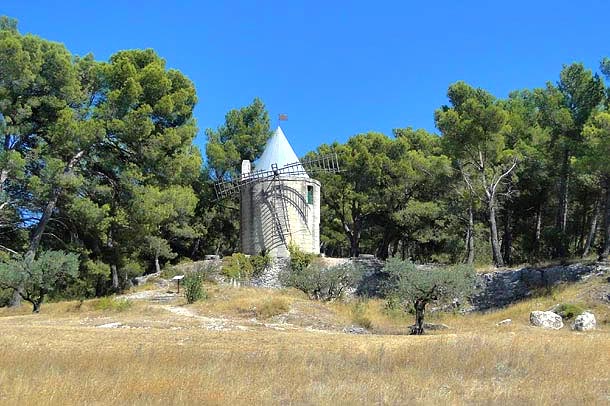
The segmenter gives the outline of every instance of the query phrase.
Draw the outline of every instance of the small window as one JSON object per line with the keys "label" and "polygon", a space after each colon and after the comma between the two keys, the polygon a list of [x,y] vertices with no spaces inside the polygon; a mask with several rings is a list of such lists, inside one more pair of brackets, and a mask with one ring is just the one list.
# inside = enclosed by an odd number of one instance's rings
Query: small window
{"label": "small window", "polygon": [[307,203],[309,204],[313,204],[313,196],[314,190],[313,186],[309,185],[307,187]]}

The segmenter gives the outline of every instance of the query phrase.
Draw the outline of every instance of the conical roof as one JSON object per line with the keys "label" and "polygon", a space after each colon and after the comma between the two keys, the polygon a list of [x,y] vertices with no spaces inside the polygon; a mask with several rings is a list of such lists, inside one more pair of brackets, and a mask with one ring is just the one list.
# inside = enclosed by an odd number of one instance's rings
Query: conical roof
{"label": "conical roof", "polygon": [[[272,164],[276,164],[278,169],[281,169],[288,165],[299,162],[299,160],[289,143],[281,128],[279,125],[267,142],[264,152],[255,164],[255,170],[272,171]],[[305,172],[304,168],[300,164],[297,166],[291,167],[291,170],[284,174],[289,176],[291,171],[298,172],[298,176],[308,177]]]}

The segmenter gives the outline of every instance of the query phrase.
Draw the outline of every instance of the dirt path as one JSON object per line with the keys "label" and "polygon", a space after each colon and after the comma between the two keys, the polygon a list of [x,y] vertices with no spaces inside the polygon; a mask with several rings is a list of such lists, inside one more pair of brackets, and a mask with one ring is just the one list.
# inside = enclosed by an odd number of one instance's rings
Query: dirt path
{"label": "dirt path", "polygon": [[202,316],[187,308],[179,306],[167,305],[162,305],[161,308],[172,313],[177,315],[194,319],[200,322],[202,327],[208,330],[218,331],[231,330],[235,329],[240,330],[249,330],[248,326],[237,324],[237,321],[219,317],[210,317]]}
{"label": "dirt path", "polygon": [[[212,331],[217,331],[238,330],[242,331],[260,329],[283,331],[290,330],[298,330],[323,333],[336,332],[337,330],[323,323],[319,320],[309,320],[305,317],[300,315],[301,312],[297,309],[293,309],[285,315],[266,321],[260,321],[255,318],[245,319],[238,319],[223,317],[203,316],[191,308],[176,304],[176,300],[182,296],[172,292],[168,292],[166,287],[160,287],[155,289],[129,293],[119,296],[117,298],[146,303],[177,316],[195,321],[200,328]],[[298,325],[302,323],[294,323],[294,321],[300,318],[308,321],[308,326]],[[116,323],[109,323],[108,326],[114,327]]]}

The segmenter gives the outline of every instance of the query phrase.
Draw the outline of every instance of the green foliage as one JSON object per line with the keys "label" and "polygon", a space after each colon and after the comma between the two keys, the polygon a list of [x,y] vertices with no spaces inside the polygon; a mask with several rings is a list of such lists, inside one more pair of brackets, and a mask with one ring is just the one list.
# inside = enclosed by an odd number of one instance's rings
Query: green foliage
{"label": "green foliage", "polygon": [[562,303],[552,310],[563,318],[568,320],[573,318],[583,313],[586,310],[579,305],[567,303]]}
{"label": "green foliage", "polygon": [[249,259],[251,263],[253,268],[253,272],[252,276],[259,276],[271,265],[272,261],[271,256],[267,253],[262,253],[264,254],[250,256]]}
{"label": "green foliage", "polygon": [[383,269],[388,278],[385,291],[387,296],[396,298],[405,302],[420,300],[426,301],[451,299],[469,294],[474,288],[475,272],[472,266],[461,264],[448,267],[436,267],[425,269],[419,268],[411,262],[402,260],[398,258],[390,258],[386,263]]}
{"label": "green foliage", "polygon": [[165,279],[170,279],[178,275],[183,275],[185,274],[184,270],[181,269],[175,266],[171,266],[163,269],[160,274],[160,278]]}
{"label": "green foliage", "polygon": [[293,272],[299,273],[304,271],[311,264],[315,257],[315,254],[307,253],[301,250],[296,244],[290,243],[288,248],[290,255],[290,267]]}
{"label": "green foliage", "polygon": [[121,299],[114,297],[107,296],[95,300],[91,302],[91,305],[94,310],[105,311],[122,312],[128,310],[133,306],[133,302],[127,299]]}
{"label": "green foliage", "polygon": [[203,299],[207,298],[207,294],[203,286],[204,274],[199,272],[187,272],[182,280],[182,284],[184,288],[184,294],[188,303],[190,304]]}
{"label": "green foliage", "polygon": [[361,271],[352,264],[347,263],[326,268],[317,263],[313,263],[306,267],[297,267],[282,271],[279,276],[280,283],[286,287],[293,287],[302,291],[308,295],[311,299],[317,300],[330,301],[342,298],[349,289],[355,289],[362,276]]}
{"label": "green foliage", "polygon": [[456,265],[452,267],[442,267],[426,269],[418,269],[413,263],[396,258],[392,258],[387,261],[382,271],[387,275],[385,293],[394,302],[391,304],[401,303],[405,311],[412,305],[416,316],[415,324],[411,330],[411,334],[424,334],[424,314],[426,305],[432,301],[446,301],[467,295],[474,289],[475,272],[471,265]]}
{"label": "green foliage", "polygon": [[246,159],[252,162],[262,154],[266,142],[271,135],[269,117],[264,104],[260,99],[255,98],[251,104],[238,110],[234,109],[227,113],[224,124],[216,130],[210,129],[205,130],[208,140],[206,147],[206,151],[209,165],[214,179],[222,179],[228,174],[234,175],[239,174],[241,167],[241,161]]}
{"label": "green foliage", "polygon": [[33,304],[33,312],[38,312],[46,295],[66,285],[70,279],[76,277],[78,273],[79,261],[77,256],[71,253],[67,254],[61,251],[42,251],[36,259],[31,255],[26,257],[18,256],[0,263],[0,288],[6,289],[8,288],[16,290],[23,299]]}
{"label": "green foliage", "polygon": [[242,253],[236,253],[228,257],[223,258],[223,265],[221,271],[222,274],[229,278],[234,279],[246,279],[252,276],[254,272],[254,267],[249,257]]}
{"label": "green foliage", "polygon": [[13,295],[13,289],[0,289],[0,307],[8,306],[9,305]]}
{"label": "green foliage", "polygon": [[[269,116],[261,99],[229,112],[220,128],[207,130],[206,165],[203,169],[201,153],[193,142],[198,129],[192,113],[197,100],[194,84],[179,71],[167,68],[165,60],[151,49],[119,51],[105,61],[97,61],[90,55],[75,57],[61,44],[18,32],[16,20],[0,16],[0,245],[3,253],[25,253],[24,257],[60,247],[80,255],[79,273],[45,293],[50,298],[103,296],[127,286],[128,278],[185,258],[197,259],[208,253],[232,254],[238,247],[239,223],[237,198],[215,203],[213,181],[239,175],[242,158],[257,161],[271,132]],[[434,113],[440,136],[420,129],[400,128],[387,135],[374,132],[354,135],[342,144],[320,145],[309,157],[336,152],[342,169],[341,173],[315,173],[322,183],[320,242],[327,256],[357,256],[365,252],[383,259],[395,255],[417,262],[505,264],[589,253],[597,249],[602,258],[610,254],[610,170],[610,124],[608,90],[599,76],[579,63],[563,66],[555,83],[511,93],[503,100],[461,81],[448,87],[448,102]],[[268,265],[268,257],[238,257],[227,259],[224,274],[235,279],[256,276]],[[313,258],[306,253],[294,252],[291,261],[293,271],[305,281]],[[610,74],[610,59],[603,58],[600,69],[604,76]]]}

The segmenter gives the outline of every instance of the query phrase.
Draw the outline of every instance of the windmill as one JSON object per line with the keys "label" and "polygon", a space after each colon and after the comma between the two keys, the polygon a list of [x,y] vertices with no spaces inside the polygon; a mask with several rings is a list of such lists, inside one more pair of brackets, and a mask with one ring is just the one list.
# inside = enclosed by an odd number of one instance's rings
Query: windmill
{"label": "windmill", "polygon": [[334,173],[340,171],[336,154],[319,155],[314,158],[299,161],[279,125],[268,141],[263,153],[256,164],[256,169],[252,170],[250,161],[243,161],[241,175],[235,178],[223,179],[215,183],[215,190],[218,199],[234,196],[240,196],[240,239],[242,252],[253,255],[265,252],[274,257],[288,257],[288,244],[294,244],[305,252],[319,254],[320,191],[320,182],[308,176],[316,173],[325,172]]}

